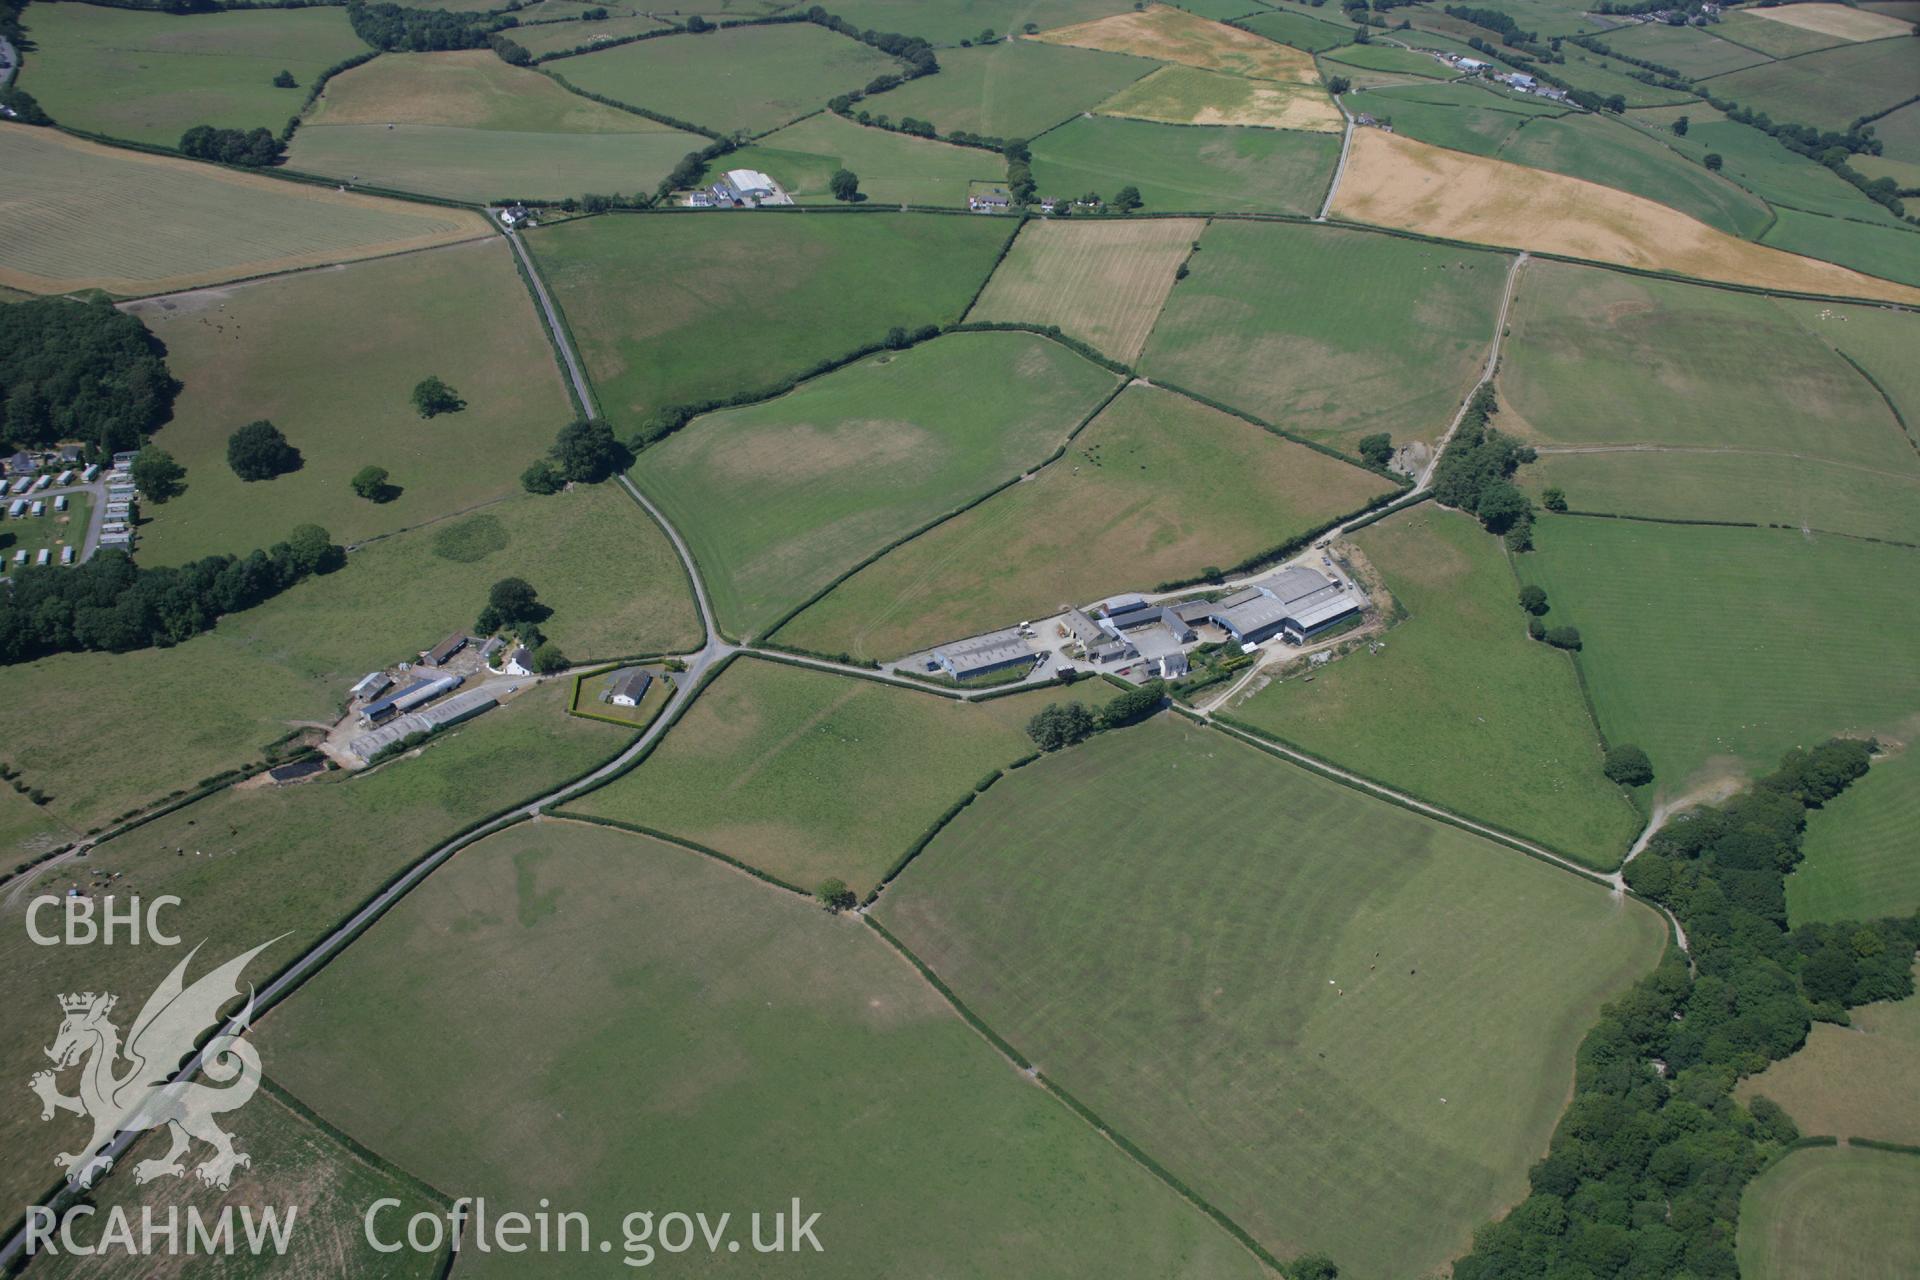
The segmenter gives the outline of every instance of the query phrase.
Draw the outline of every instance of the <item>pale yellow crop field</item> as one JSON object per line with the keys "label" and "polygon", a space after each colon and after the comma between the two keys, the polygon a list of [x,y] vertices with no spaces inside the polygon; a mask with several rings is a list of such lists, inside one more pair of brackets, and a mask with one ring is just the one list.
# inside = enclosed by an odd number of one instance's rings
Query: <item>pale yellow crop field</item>
{"label": "pale yellow crop field", "polygon": [[1251,79],[1183,65],[1169,65],[1129,85],[1095,109],[1101,114],[1175,124],[1271,127],[1317,132],[1340,132],[1345,125],[1342,114],[1320,86]]}
{"label": "pale yellow crop field", "polygon": [[1132,55],[1263,79],[1302,83],[1319,83],[1319,77],[1310,54],[1242,30],[1164,5],[1154,5],[1144,10],[1123,13],[1046,31],[1031,38],[1054,43]]}
{"label": "pale yellow crop field", "polygon": [[1837,36],[1856,42],[1903,35],[1912,31],[1913,24],[1891,16],[1841,4],[1821,3],[1805,3],[1763,8],[1743,9],[1743,13],[1822,34]]}

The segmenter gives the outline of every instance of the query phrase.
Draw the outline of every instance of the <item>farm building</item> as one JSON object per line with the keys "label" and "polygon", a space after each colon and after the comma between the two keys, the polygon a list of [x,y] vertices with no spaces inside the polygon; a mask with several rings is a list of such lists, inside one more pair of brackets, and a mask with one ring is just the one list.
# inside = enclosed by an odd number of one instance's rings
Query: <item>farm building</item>
{"label": "farm building", "polygon": [[457,687],[463,682],[463,677],[456,674],[414,681],[396,692],[366,706],[362,711],[360,717],[363,724],[372,725],[389,716],[405,712]]}
{"label": "farm building", "polygon": [[725,204],[740,204],[772,197],[777,189],[772,179],[763,172],[749,169],[736,169],[728,172],[709,188],[713,197]]}
{"label": "farm building", "polygon": [[392,685],[392,679],[384,673],[376,671],[368,674],[350,688],[350,697],[358,699],[372,699],[382,693]]}
{"label": "farm building", "polygon": [[616,705],[630,707],[637,706],[647,693],[653,681],[651,673],[642,670],[626,673],[614,683],[610,700]]}
{"label": "farm building", "polygon": [[1243,644],[1255,644],[1277,635],[1284,635],[1290,642],[1299,643],[1347,618],[1359,614],[1365,599],[1310,567],[1295,565],[1281,570],[1243,590],[1214,603],[1208,618]]}
{"label": "farm building", "polygon": [[1071,637],[1085,649],[1089,650],[1105,641],[1105,632],[1085,611],[1073,607],[1063,616],[1062,623]]}
{"label": "farm building", "polygon": [[483,689],[475,689],[418,712],[399,716],[379,728],[355,738],[346,744],[347,751],[363,761],[368,761],[381,750],[416,733],[431,733],[466,721],[498,705],[495,696]]}
{"label": "farm building", "polygon": [[455,632],[421,657],[425,665],[437,667],[442,665],[461,650],[468,644],[468,637],[463,633]]}
{"label": "farm building", "polygon": [[937,648],[932,651],[932,660],[952,678],[961,679],[1002,670],[1034,659],[1034,651],[1022,636],[1018,628],[1009,628]]}
{"label": "farm building", "polygon": [[310,759],[280,766],[268,771],[269,778],[277,784],[285,784],[302,780],[325,772],[327,768],[326,761],[319,759]]}
{"label": "farm building", "polygon": [[524,647],[518,647],[510,655],[505,665],[506,674],[523,676],[534,674],[533,657],[531,651]]}

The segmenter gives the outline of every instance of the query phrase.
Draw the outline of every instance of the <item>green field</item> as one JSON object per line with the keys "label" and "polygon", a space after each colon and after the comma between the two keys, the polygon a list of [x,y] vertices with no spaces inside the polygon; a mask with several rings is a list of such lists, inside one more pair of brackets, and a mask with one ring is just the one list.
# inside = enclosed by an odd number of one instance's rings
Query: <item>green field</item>
{"label": "green field", "polygon": [[1712,29],[1717,37],[1775,58],[1790,58],[1848,43],[1844,37],[1810,30],[1756,15],[1736,12],[1725,15]]}
{"label": "green field", "polygon": [[987,29],[1002,35],[1022,30],[1030,21],[1045,29],[1073,24],[1131,8],[1130,0],[941,0],[934,4],[923,0],[838,0],[832,12],[863,29],[899,32],[947,45],[977,38]]}
{"label": "green field", "polygon": [[1477,376],[1491,340],[1509,261],[1505,255],[1426,244],[1384,235],[1311,226],[1220,222],[1210,226],[1156,326],[1141,367],[1150,377],[1209,395],[1293,431],[1349,448],[1360,435],[1387,430],[1397,442],[1437,439]]}
{"label": "green field", "polygon": [[[277,131],[305,105],[308,90],[322,72],[343,60],[370,51],[352,30],[344,10],[326,7],[182,15],[71,3],[38,5],[24,21],[31,43],[18,82],[62,125],[119,138],[175,148],[184,132],[197,125]],[[278,89],[271,82],[282,69],[292,72],[298,88]]]}
{"label": "green field", "polygon": [[1097,117],[1078,119],[1033,141],[1033,175],[1044,196],[1074,197],[1088,189],[1110,195],[1122,185],[1136,185],[1150,212],[1267,212],[1309,214],[1317,212],[1340,152],[1338,135],[1256,128],[1190,127],[1122,119]]}
{"label": "green field", "polygon": [[[177,895],[182,902],[166,918],[185,940],[211,939],[202,961],[212,964],[282,934],[246,975],[257,983],[311,947],[398,871],[477,819],[589,771],[631,740],[618,728],[564,715],[569,682],[555,681],[440,736],[420,755],[351,779],[339,773],[295,786],[228,789],[96,848],[86,860],[43,872],[34,890],[62,894],[71,885],[93,886],[96,873],[123,873],[110,885],[114,894]],[[30,1016],[10,1018],[0,1042],[0,1066],[22,1081],[47,1062],[42,1051],[58,1026],[56,996],[76,990],[110,990],[137,1005],[180,959],[180,949],[161,946],[39,947],[28,940],[22,900],[0,907],[0,1003]],[[33,1161],[8,1161],[0,1171],[0,1191],[22,1205],[52,1182],[52,1153],[72,1149],[74,1119],[43,1126],[37,1100],[23,1088],[0,1093],[0,1137],[8,1151],[34,1151]],[[367,1077],[364,1061],[341,1055],[336,1062],[356,1061],[356,1075]],[[269,1052],[266,1069],[283,1080]]]}
{"label": "green field", "polygon": [[1920,165],[1920,103],[1900,108],[1873,122],[1874,133],[1882,139],[1889,157],[1909,165]]}
{"label": "green field", "polygon": [[824,111],[771,134],[715,163],[713,169],[747,167],[765,171],[802,204],[836,204],[828,183],[835,170],[847,169],[859,176],[861,196],[875,204],[965,207],[969,184],[976,180],[998,181],[1004,179],[1005,159],[993,153],[865,126]]}
{"label": "green field", "polygon": [[1889,732],[1920,712],[1920,669],[1886,660],[1920,620],[1920,597],[1910,590],[1917,554],[1912,550],[1788,531],[1669,526],[1570,517],[1546,520],[1536,532],[1537,552],[1521,561],[1521,576],[1548,589],[1557,622],[1578,627],[1585,644],[1579,660],[1607,740],[1640,744],[1653,760],[1658,785],[1672,795],[1705,773],[1743,775],[1771,764],[1787,749],[1841,733]]}
{"label": "green field", "polygon": [[1528,101],[1491,94],[1473,84],[1388,86],[1349,94],[1344,100],[1350,111],[1370,114],[1393,125],[1394,131],[1434,145],[1494,157],[1510,136],[1535,117],[1563,115],[1566,108],[1540,100]]}
{"label": "green field", "polygon": [[1377,653],[1359,649],[1303,678],[1282,679],[1226,711],[1233,717],[1322,758],[1468,816],[1546,844],[1604,870],[1618,864],[1643,822],[1622,791],[1601,774],[1601,747],[1568,658],[1527,638],[1512,573],[1501,545],[1464,514],[1423,507],[1370,526],[1353,541],[1406,614]]}
{"label": "green field", "polygon": [[1517,478],[1538,501],[1546,487],[1561,487],[1574,510],[1677,520],[1699,520],[1771,524],[1920,544],[1920,467],[1902,475],[1797,455],[1788,451],[1753,453],[1713,447],[1651,449],[1629,446],[1615,451],[1546,453]]}
{"label": "green field", "polygon": [[829,876],[841,878],[863,897],[890,871],[934,821],[987,774],[1033,750],[1022,728],[1048,696],[1040,693],[966,704],[936,694],[751,658],[738,660],[704,692],[639,768],[567,807],[567,811],[633,824],[706,845],[809,892]]}
{"label": "green field", "polygon": [[579,89],[724,133],[740,130],[758,135],[819,109],[835,95],[858,89],[880,74],[897,74],[903,64],[875,49],[810,23],[714,30],[707,33],[642,41],[548,64],[551,70]]}
{"label": "green field", "polygon": [[[447,1213],[447,1199],[358,1151],[289,1105],[280,1091],[268,1083],[233,1124],[237,1144],[253,1158],[253,1164],[236,1172],[230,1191],[212,1189],[190,1174],[139,1186],[130,1173],[106,1179],[91,1200],[101,1216],[75,1230],[79,1242],[98,1240],[105,1216],[121,1208],[138,1224],[143,1206],[150,1207],[162,1224],[169,1209],[195,1209],[211,1222],[223,1203],[250,1206],[298,1206],[288,1252],[265,1262],[240,1253],[238,1266],[221,1273],[319,1280],[350,1270],[353,1274],[424,1280],[445,1275],[449,1250],[383,1256],[368,1245],[362,1224],[369,1205],[388,1196],[401,1202],[381,1213],[380,1224],[402,1223],[417,1212]],[[109,1280],[152,1276],[152,1259],[110,1250],[91,1257],[62,1253],[34,1263],[37,1271],[46,1276]],[[132,1162],[164,1156],[166,1143],[159,1131],[148,1131],[123,1159]]]}
{"label": "green field", "polygon": [[1510,337],[1502,359],[1503,427],[1539,443],[1555,445],[1645,444],[1740,450],[1771,456],[1808,457],[1907,480],[1920,474],[1920,461],[1879,391],[1807,329],[1815,325],[1828,343],[1842,340],[1856,308],[1836,309],[1811,302],[1771,299],[1557,263],[1530,264],[1510,314]]}
{"label": "green field", "polygon": [[1331,21],[1325,21],[1291,9],[1277,9],[1272,12],[1257,12],[1243,18],[1236,24],[1274,40],[1314,53],[1318,53],[1352,43],[1354,38],[1354,28]]}
{"label": "green field", "polygon": [[1756,1095],[1769,1097],[1787,1110],[1803,1133],[1920,1144],[1920,1098],[1911,1085],[1920,1068],[1920,1000],[1910,998],[1894,1002],[1878,1002],[1853,1009],[1847,1027],[1816,1022],[1805,1045],[1791,1056],[1740,1082],[1736,1096],[1747,1103]]}
{"label": "green field", "polygon": [[1855,783],[1844,796],[1810,816],[1804,842],[1805,860],[1787,880],[1787,902],[1792,922],[1866,919],[1910,912],[1920,907],[1920,858],[1915,858],[1914,833],[1920,830],[1920,753],[1909,748],[1876,760],[1867,777]]}
{"label": "green field", "polygon": [[[763,388],[862,346],[882,342],[891,326],[915,327],[957,321],[1016,229],[1012,221],[970,216],[693,213],[673,216],[588,218],[537,230],[526,237],[559,304],[606,416],[628,429],[652,409]],[[728,299],[751,295],[751,305],[733,305]]]}
{"label": "green field", "polygon": [[1789,1280],[1818,1275],[1845,1275],[1851,1280],[1892,1280],[1911,1275],[1913,1259],[1920,1253],[1920,1155],[1853,1148],[1812,1148],[1794,1152],[1750,1183],[1742,1199],[1737,1252],[1741,1275],[1751,1280]]}
{"label": "green field", "polygon": [[1061,1087],[1281,1257],[1325,1251],[1355,1280],[1430,1273],[1464,1250],[1472,1230],[1525,1195],[1525,1170],[1541,1153],[1571,1088],[1574,1047],[1601,1005],[1656,962],[1664,931],[1657,915],[1570,875],[1291,767],[1222,734],[1165,715],[1012,773],[951,823],[876,904],[875,913],[980,1017]]}
{"label": "green field", "polygon": [[[1504,13],[1511,17],[1524,29],[1538,33],[1543,38],[1596,31],[1600,25],[1586,19],[1587,4],[1582,0],[1488,0],[1476,6]],[[1474,27],[1475,31],[1487,38],[1489,43],[1498,43],[1494,36],[1482,28]]]}
{"label": "green field", "polygon": [[[473,625],[492,583],[506,576],[524,576],[554,612],[542,627],[568,655],[583,660],[689,648],[700,633],[682,571],[663,535],[626,495],[606,485],[548,498],[517,497],[462,518],[370,544],[352,555],[345,570],[307,582],[260,606],[223,618],[215,629],[175,647],[120,654],[63,654],[0,669],[0,741],[25,782],[54,794],[50,814],[83,829],[261,755],[262,747],[301,725],[332,723],[344,706],[347,688],[366,673],[416,656],[458,627]],[[97,689],[123,680],[143,693],[134,700],[96,697]]]}
{"label": "green field", "polygon": [[1622,54],[1658,63],[1679,72],[1684,79],[1695,79],[1718,75],[1768,61],[1766,55],[1717,37],[1712,27],[1673,26],[1654,20],[1597,36],[1601,44]]}
{"label": "green field", "polygon": [[1762,243],[1791,252],[1835,262],[1886,279],[1920,286],[1920,229],[1901,229],[1780,208],[1776,224],[1762,239]]}
{"label": "green field", "polygon": [[1629,107],[1644,107],[1694,102],[1692,95],[1682,91],[1664,89],[1633,78],[1634,66],[1587,52],[1569,44],[1565,49],[1566,62],[1553,64],[1552,74],[1572,87],[1608,97],[1620,95]]}
{"label": "green field", "polygon": [[909,116],[930,121],[941,135],[962,131],[1003,138],[1031,138],[1094,106],[1154,68],[1147,60],[1025,40],[941,52],[939,74],[909,81],[895,90],[867,99],[862,108],[899,119]]}
{"label": "green field", "polygon": [[1035,476],[899,548],[858,573],[778,632],[780,641],[820,651],[887,660],[938,643],[1026,619],[1053,616],[1060,608],[1238,563],[1392,490],[1387,482],[1170,392],[1134,385],[1103,411],[1062,457]]}
{"label": "green field", "polygon": [[[1119,1274],[1253,1278],[1267,1273],[1241,1245],[1011,1067],[871,930],[682,849],[604,829],[552,823],[518,827],[462,853],[263,1027],[262,1056],[299,1094],[356,1138],[428,1179],[505,1206],[543,1198],[585,1213],[616,1246],[611,1255],[462,1253],[459,1270],[477,1275],[629,1275],[616,1227],[635,1206],[699,1206],[746,1239],[749,1213],[783,1211],[796,1196],[814,1214],[820,1254],[654,1257],[672,1273],[710,1269],[751,1276],[1111,1276]],[[472,1123],[473,1116],[512,1116],[514,1123]]]}
{"label": "green field", "polygon": [[480,214],[334,192],[193,162],[96,145],[49,130],[0,122],[0,170],[9,175],[6,196],[0,200],[0,284],[39,294],[97,289],[122,296],[136,296],[442,244],[486,234]]}
{"label": "green field", "polygon": [[1355,44],[1323,55],[1328,62],[1369,70],[1390,72],[1439,80],[1458,79],[1459,72],[1430,56],[1404,49],[1374,44],[1361,45]]}
{"label": "green field", "polygon": [[[1554,118],[1531,118],[1493,153],[1500,159],[1581,178],[1659,201],[1717,229],[1747,239],[1757,238],[1771,226],[1775,212],[1760,198],[1641,133],[1595,114],[1583,113]],[[1920,233],[1912,238],[1920,245]]]}
{"label": "green field", "polygon": [[16,792],[10,782],[0,789],[0,873],[11,873],[15,866],[37,855],[69,842],[80,834],[37,805],[26,795]]}
{"label": "green field", "polygon": [[644,16],[611,16],[599,20],[557,21],[531,24],[523,10],[521,26],[507,35],[537,58],[547,54],[572,50],[593,41],[596,36],[619,39],[645,32],[664,30],[662,20]]}
{"label": "green field", "polygon": [[572,94],[538,72],[506,65],[488,49],[436,54],[389,54],[331,80],[323,99],[295,135],[287,163],[293,168],[371,185],[472,201],[500,200],[512,196],[557,198],[586,193],[650,189],[683,155],[708,145],[705,139]]}
{"label": "green field", "polygon": [[1904,420],[1906,435],[1920,449],[1920,364],[1911,359],[1912,344],[1920,338],[1920,320],[1911,313],[1876,307],[1815,308],[1796,305],[1790,311],[1810,333],[1859,364]]}
{"label": "green field", "polygon": [[[1655,125],[1660,142],[1699,163],[1708,154],[1722,155],[1721,176],[1743,186],[1782,210],[1795,209],[1887,225],[1901,225],[1893,215],[1821,164],[1790,151],[1759,130],[1722,117],[1704,102],[1679,108],[1660,108],[1627,113],[1628,122]],[[1669,131],[1674,116],[1688,115],[1691,127],[1684,138]]]}
{"label": "green field", "polygon": [[[519,491],[518,475],[572,415],[552,351],[505,242],[492,241],[154,300],[134,309],[167,348],[169,367],[184,387],[156,441],[187,469],[185,493],[164,504],[142,507],[141,558],[150,564],[177,564],[211,553],[243,553],[283,538],[299,522],[318,522],[343,543],[388,533]],[[304,457],[301,468],[267,481],[242,482],[226,462],[227,440],[236,429],[256,419],[270,419]],[[409,399],[413,386],[429,375],[441,376],[468,402],[460,412],[422,420]],[[350,477],[367,464],[386,467],[400,496],[382,504],[361,499],[349,486]]]}
{"label": "green field", "polygon": [[1719,98],[1730,99],[1754,111],[1765,112],[1776,121],[1809,124],[1822,129],[1845,130],[1855,118],[1881,112],[1913,96],[1915,59],[1920,59],[1920,41],[1910,36],[1859,43],[1841,43],[1837,47],[1750,68],[1714,78],[1705,85]]}
{"label": "green field", "polygon": [[1115,386],[1114,376],[1059,344],[1025,333],[956,333],[902,352],[872,356],[771,401],[708,415],[642,455],[633,476],[685,537],[705,574],[721,628],[734,637],[760,633],[869,555],[1042,462]]}

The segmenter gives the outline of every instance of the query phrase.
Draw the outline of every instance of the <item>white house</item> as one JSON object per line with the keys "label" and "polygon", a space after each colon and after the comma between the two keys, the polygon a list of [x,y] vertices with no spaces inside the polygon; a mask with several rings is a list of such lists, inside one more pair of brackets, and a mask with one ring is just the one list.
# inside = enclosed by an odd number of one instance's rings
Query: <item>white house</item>
{"label": "white house", "polygon": [[533,654],[526,647],[517,647],[508,658],[504,669],[508,675],[525,676],[534,674]]}

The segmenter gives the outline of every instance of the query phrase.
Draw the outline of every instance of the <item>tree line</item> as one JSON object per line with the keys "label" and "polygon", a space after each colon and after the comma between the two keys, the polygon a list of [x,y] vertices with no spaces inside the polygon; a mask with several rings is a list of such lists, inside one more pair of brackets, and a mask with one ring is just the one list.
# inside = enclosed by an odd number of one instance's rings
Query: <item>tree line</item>
{"label": "tree line", "polygon": [[1519,465],[1535,460],[1535,450],[1493,428],[1491,421],[1499,406],[1490,381],[1476,389],[1463,418],[1434,470],[1434,496],[1440,503],[1476,514],[1489,531],[1504,535],[1510,549],[1529,550],[1534,513],[1533,503],[1511,480]]}
{"label": "tree line", "polygon": [[1592,1280],[1735,1279],[1739,1272],[1734,1250],[1741,1196],[1748,1182],[1799,1137],[1789,1116],[1764,1096],[1743,1107],[1732,1095],[1737,1081],[1797,1051],[1815,1019],[1846,1024],[1852,1006],[1911,996],[1920,915],[1789,927],[1783,884],[1799,861],[1807,813],[1831,801],[1867,770],[1873,743],[1835,740],[1785,755],[1780,767],[1731,800],[1671,817],[1626,870],[1629,886],[1670,909],[1687,930],[1696,971],[1676,954],[1603,1013],[1578,1052],[1575,1093],[1544,1158],[1530,1169],[1530,1196],[1502,1220],[1478,1231],[1472,1251],[1454,1265],[1455,1280],[1533,1280],[1544,1275]]}
{"label": "tree line", "polygon": [[136,448],[142,436],[169,420],[179,385],[166,367],[164,347],[136,317],[120,312],[105,300],[83,303],[49,297],[0,306],[0,438],[19,446],[49,445],[64,440],[77,440],[102,453]]}
{"label": "tree line", "polygon": [[180,567],[143,568],[119,550],[104,550],[77,567],[29,567],[15,573],[11,592],[0,600],[0,664],[13,664],[58,652],[89,651],[120,652],[178,644],[212,627],[221,616],[257,605],[311,575],[331,572],[345,563],[345,552],[322,527],[309,524],[296,527],[285,541],[245,556],[213,555]]}

